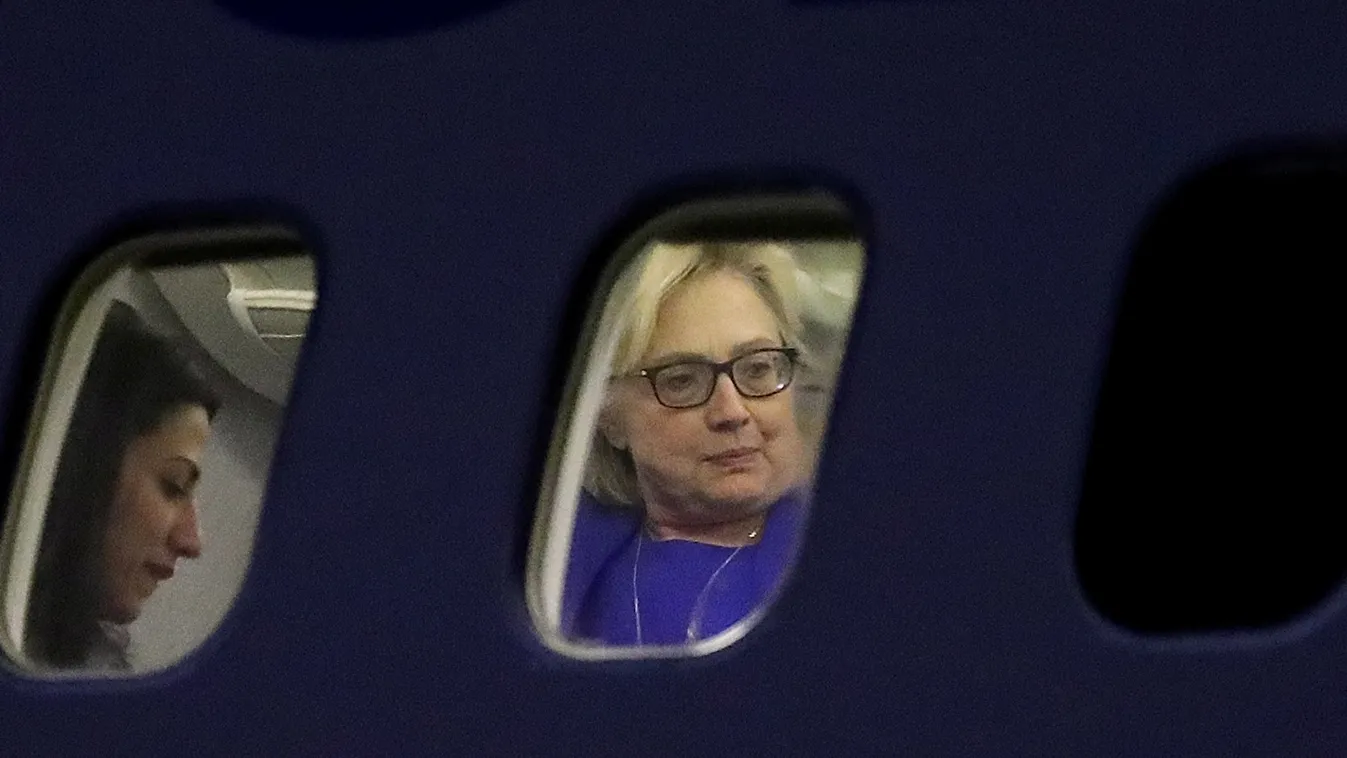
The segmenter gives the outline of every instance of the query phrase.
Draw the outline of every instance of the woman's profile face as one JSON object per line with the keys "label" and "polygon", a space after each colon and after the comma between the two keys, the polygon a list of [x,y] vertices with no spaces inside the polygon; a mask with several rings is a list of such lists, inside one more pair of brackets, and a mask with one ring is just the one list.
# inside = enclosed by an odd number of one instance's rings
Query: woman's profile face
{"label": "woman's profile face", "polygon": [[[713,394],[705,404],[690,408],[669,408],[659,404],[648,381],[639,378],[621,382],[613,398],[610,440],[631,452],[646,507],[694,523],[715,523],[758,512],[775,501],[796,478],[802,463],[802,445],[794,414],[791,388],[765,398],[743,398],[726,374],[717,377]],[[681,360],[728,361],[757,349],[781,347],[780,330],[772,311],[745,277],[730,271],[718,271],[684,283],[670,293],[661,306],[650,345],[637,368],[661,366]]]}
{"label": "woman's profile face", "polygon": [[102,561],[104,588],[99,617],[118,623],[128,623],[139,616],[143,605],[161,582],[172,577],[178,558],[197,558],[202,550],[194,494],[200,475],[200,464],[210,428],[207,411],[198,405],[183,405],[167,413],[157,428],[132,440],[124,454],[114,491]]}

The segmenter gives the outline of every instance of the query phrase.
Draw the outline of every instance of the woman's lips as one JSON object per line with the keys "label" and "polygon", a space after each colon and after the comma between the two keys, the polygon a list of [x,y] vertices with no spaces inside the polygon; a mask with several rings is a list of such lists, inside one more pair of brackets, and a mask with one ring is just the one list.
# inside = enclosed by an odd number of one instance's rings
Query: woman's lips
{"label": "woman's lips", "polygon": [[736,448],[707,456],[706,461],[725,466],[734,466],[746,464],[759,454],[760,450],[757,448]]}
{"label": "woman's lips", "polygon": [[174,567],[161,564],[151,563],[147,563],[146,566],[148,571],[152,577],[159,581],[164,581],[170,579],[174,575],[175,571]]}

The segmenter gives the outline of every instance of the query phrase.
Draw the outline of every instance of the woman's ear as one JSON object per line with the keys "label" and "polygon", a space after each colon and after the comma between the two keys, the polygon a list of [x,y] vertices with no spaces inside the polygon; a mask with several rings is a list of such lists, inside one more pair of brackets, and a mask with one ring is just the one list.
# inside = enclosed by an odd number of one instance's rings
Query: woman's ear
{"label": "woman's ear", "polygon": [[612,400],[607,400],[600,411],[598,422],[598,429],[608,444],[618,450],[627,450],[627,441],[625,431],[618,417],[619,415],[613,405]]}

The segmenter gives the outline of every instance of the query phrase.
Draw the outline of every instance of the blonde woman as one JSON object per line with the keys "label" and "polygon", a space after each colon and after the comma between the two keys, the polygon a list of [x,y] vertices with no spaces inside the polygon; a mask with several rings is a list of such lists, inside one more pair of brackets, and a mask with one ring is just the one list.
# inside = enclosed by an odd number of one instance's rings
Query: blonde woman
{"label": "blonde woman", "polygon": [[680,645],[717,635],[758,607],[775,588],[793,550],[799,530],[809,453],[798,423],[793,389],[802,361],[795,263],[786,248],[768,243],[653,245],[629,280],[615,358],[589,464],[580,512],[592,514],[589,525],[577,528],[563,618],[570,636],[612,645]]}

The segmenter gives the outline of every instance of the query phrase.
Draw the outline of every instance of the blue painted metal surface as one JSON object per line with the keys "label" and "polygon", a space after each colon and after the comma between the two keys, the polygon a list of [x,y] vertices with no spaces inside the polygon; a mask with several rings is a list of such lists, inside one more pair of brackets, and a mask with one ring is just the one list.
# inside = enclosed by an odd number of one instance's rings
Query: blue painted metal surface
{"label": "blue painted metal surface", "polygon": [[[144,681],[77,685],[37,684],[0,672],[0,730],[6,754],[238,752],[508,754],[621,754],[1174,755],[1336,755],[1347,740],[1342,659],[1347,623],[1331,606],[1298,630],[1237,638],[1148,643],[1104,625],[1082,601],[1072,569],[1071,534],[1094,402],[1129,250],[1153,206],[1180,178],[1245,140],[1340,131],[1347,116],[1347,7],[1340,3],[1046,2],[791,4],[761,0],[730,3],[514,2],[410,34],[356,38],[280,33],[206,1],[142,4],[7,0],[0,11],[0,415],[11,427],[26,415],[23,368],[38,358],[28,333],[96,235],[154,209],[223,207],[247,199],[309,229],[319,254],[322,295],[278,452],[252,569],[238,604],[216,636],[182,667]],[[562,322],[604,237],[637,199],[703,174],[752,178],[769,173],[837,186],[859,200],[870,223],[870,264],[802,561],[774,613],[742,643],[705,661],[588,665],[558,659],[535,643],[522,602],[520,557],[566,350]]]}

